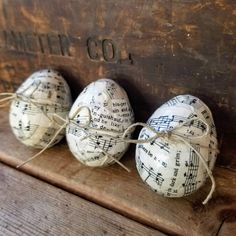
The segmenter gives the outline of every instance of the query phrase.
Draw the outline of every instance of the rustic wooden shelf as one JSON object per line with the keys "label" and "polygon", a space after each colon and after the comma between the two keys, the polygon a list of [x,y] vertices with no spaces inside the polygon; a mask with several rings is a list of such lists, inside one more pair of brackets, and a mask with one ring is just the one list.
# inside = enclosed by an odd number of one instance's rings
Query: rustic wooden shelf
{"label": "rustic wooden shelf", "polygon": [[165,236],[161,232],[144,226],[125,217],[96,205],[67,192],[45,183],[39,180],[15,170],[0,163],[0,189],[4,194],[0,194],[0,235],[8,236],[15,235],[72,235],[83,235],[87,236],[96,235],[109,235],[120,236],[124,235],[137,236]]}
{"label": "rustic wooden shelf", "polygon": [[[122,158],[122,162],[131,169],[131,173],[126,172],[120,166],[115,165],[105,168],[90,168],[82,165],[70,154],[66,142],[62,143],[46,151],[37,159],[21,168],[22,171],[68,191],[102,206],[110,209],[137,221],[155,228],[163,232],[182,235],[233,235],[233,230],[236,234],[236,223],[234,223],[236,214],[236,172],[232,169],[226,168],[222,166],[215,168],[214,173],[216,180],[217,188],[212,199],[207,206],[200,205],[210,188],[210,181],[198,192],[188,197],[179,199],[171,199],[162,197],[151,191],[140,179],[135,168],[134,155],[132,149],[126,156]],[[38,151],[26,147],[17,141],[13,135],[8,124],[8,114],[6,110],[0,112],[0,120],[1,124],[0,133],[0,161],[14,167]]]}

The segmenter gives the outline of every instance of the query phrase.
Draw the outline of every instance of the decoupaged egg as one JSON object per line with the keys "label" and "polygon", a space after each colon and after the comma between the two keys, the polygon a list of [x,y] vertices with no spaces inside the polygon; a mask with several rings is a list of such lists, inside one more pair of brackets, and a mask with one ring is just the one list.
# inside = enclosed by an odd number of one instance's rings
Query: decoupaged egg
{"label": "decoupaged egg", "polygon": [[[14,134],[19,141],[28,146],[42,149],[49,143],[57,131],[60,127],[52,117],[54,113],[64,118],[68,115],[72,102],[70,90],[66,82],[59,72],[51,69],[44,69],[46,70],[41,70],[34,73],[28,78],[23,83],[16,92],[16,96],[11,103],[9,117],[11,127]],[[52,146],[61,140],[65,134],[65,130],[62,130],[58,135],[50,146]]]}
{"label": "decoupaged egg", "polygon": [[[192,193],[202,186],[208,176],[205,167],[194,149],[200,153],[212,171],[217,155],[217,140],[216,131],[212,115],[208,107],[198,98],[190,95],[180,95],[170,100],[159,108],[154,113],[148,120],[147,125],[160,132],[170,132],[169,136],[160,137],[148,143],[141,144],[137,144],[136,149],[136,163],[137,169],[142,180],[156,192],[167,197],[180,197],[188,195]],[[139,137],[140,140],[145,140],[155,135],[155,133],[146,127],[141,130]],[[187,141],[191,146],[187,145],[181,138]],[[171,133],[175,134],[171,136]]]}
{"label": "decoupaged egg", "polygon": [[[114,159],[119,160],[127,150],[129,144],[121,140],[121,137],[126,128],[134,122],[134,115],[127,95],[123,88],[120,87],[117,83],[110,79],[100,79],[90,84],[83,90],[74,103],[70,111],[69,116],[70,121],[66,129],[66,136],[69,147],[74,156],[82,163],[86,165],[95,167],[100,166],[105,166],[114,163]],[[127,138],[131,137],[131,132],[128,132]]]}

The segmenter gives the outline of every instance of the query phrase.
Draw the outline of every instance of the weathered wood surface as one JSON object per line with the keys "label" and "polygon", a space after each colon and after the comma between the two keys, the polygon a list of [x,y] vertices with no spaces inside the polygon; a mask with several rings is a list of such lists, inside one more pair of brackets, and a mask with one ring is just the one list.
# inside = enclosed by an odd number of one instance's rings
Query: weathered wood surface
{"label": "weathered wood surface", "polygon": [[4,165],[0,163],[0,235],[8,236],[17,235],[33,235],[38,236],[45,235],[72,235],[86,235],[90,236],[94,235],[98,236],[107,235],[122,236],[127,235],[138,236],[158,236],[165,235],[158,231],[147,227],[125,217],[96,205],[55,187],[34,178],[26,175]]}
{"label": "weathered wood surface", "polygon": [[[37,159],[26,165],[22,169],[23,171],[76,194],[115,211],[135,220],[160,230],[164,232],[181,235],[217,235],[220,230],[224,225],[225,219],[236,216],[236,174],[235,170],[221,167],[217,167],[214,172],[217,185],[217,189],[210,203],[205,207],[201,205],[201,201],[205,198],[210,188],[210,181],[200,191],[186,198],[176,199],[172,199],[164,198],[151,191],[140,179],[135,168],[134,159],[134,153],[132,150],[121,160],[125,165],[131,169],[131,173],[126,172],[120,166],[115,165],[105,168],[91,168],[81,165],[70,153],[66,144],[62,143],[46,151]],[[1,125],[0,130],[0,160],[5,163],[14,167],[22,161],[36,153],[36,150],[30,149],[19,143],[12,134],[7,119],[7,112],[0,111],[0,121]],[[236,228],[235,221],[230,223]]]}
{"label": "weathered wood surface", "polygon": [[[225,214],[225,219],[223,224],[219,231],[219,236],[230,235],[236,235],[236,225],[235,227],[236,217],[235,212],[232,214],[226,210],[223,214]],[[229,211],[231,211],[230,209]]]}
{"label": "weathered wood surface", "polygon": [[100,77],[106,76],[115,79],[126,88],[130,97],[138,120],[146,120],[158,106],[176,94],[190,93],[199,96],[212,108],[218,129],[222,133],[236,133],[235,119],[236,119],[236,5],[235,0],[121,0],[117,1],[101,0],[67,0],[52,0],[48,1],[36,0],[0,0],[0,86],[2,91],[13,90],[32,72],[41,68],[52,66],[63,72],[76,96],[86,84]]}

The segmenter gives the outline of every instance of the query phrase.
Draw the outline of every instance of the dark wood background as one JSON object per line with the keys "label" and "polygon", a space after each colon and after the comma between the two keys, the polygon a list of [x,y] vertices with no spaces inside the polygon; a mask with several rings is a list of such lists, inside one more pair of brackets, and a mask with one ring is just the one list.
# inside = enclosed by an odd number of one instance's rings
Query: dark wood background
{"label": "dark wood background", "polygon": [[236,134],[236,29],[236,0],[121,0],[117,1],[101,0],[92,0],[88,1],[80,0],[52,0],[48,1],[38,0],[0,0],[0,91],[14,91],[33,71],[47,67],[52,67],[61,71],[67,80],[73,92],[74,98],[78,95],[83,87],[92,81],[102,77],[107,77],[117,80],[127,91],[136,115],[136,120],[144,121],[163,103],[175,95],[189,93],[199,97],[209,105],[213,112],[219,133]]}

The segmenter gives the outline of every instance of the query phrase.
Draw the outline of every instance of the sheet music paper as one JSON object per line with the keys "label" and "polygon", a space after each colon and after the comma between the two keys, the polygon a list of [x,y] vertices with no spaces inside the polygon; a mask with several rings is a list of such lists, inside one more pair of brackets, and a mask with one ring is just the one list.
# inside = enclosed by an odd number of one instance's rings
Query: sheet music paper
{"label": "sheet music paper", "polygon": [[[28,146],[43,149],[50,141],[59,127],[53,121],[51,116],[55,113],[64,118],[68,115],[72,102],[70,90],[64,78],[56,71],[51,69],[49,70],[42,70],[34,73],[20,86],[16,92],[17,96],[11,103],[9,117],[12,130],[18,140]],[[64,129],[56,138],[51,146],[55,144],[61,140],[65,133]]]}
{"label": "sheet music paper", "polygon": [[[89,125],[88,129],[82,128],[70,123],[67,126],[66,136],[69,147],[74,156],[82,163],[89,166],[102,166],[114,163],[114,160],[110,158],[106,158],[104,151],[118,160],[121,158],[129,146],[130,145],[118,139],[117,132],[122,134],[127,127],[133,123],[134,119],[134,115],[127,95],[123,88],[122,88],[111,79],[100,79],[88,85],[77,98],[73,105],[69,114],[69,118],[74,120],[77,123],[81,125],[88,123]],[[88,120],[91,115],[91,121]],[[127,135],[130,137],[131,133]]]}
{"label": "sheet music paper", "polygon": [[[195,191],[204,184],[207,177],[206,170],[196,153],[182,141],[177,139],[161,137],[149,143],[137,144],[136,149],[136,163],[137,169],[143,181],[156,192],[164,196],[171,197],[180,197],[188,195]],[[181,95],[171,99],[154,112],[154,113],[148,120],[147,124],[159,131],[169,131],[174,130],[175,133],[185,137],[191,144],[205,159],[208,164],[210,169],[213,169],[217,154],[217,140],[216,131],[212,115],[208,107],[199,99],[190,95]],[[140,132],[139,139],[146,139],[153,136],[153,132],[144,127]],[[199,118],[206,122],[210,128],[209,132],[206,136],[200,137],[206,132],[207,128],[205,124],[199,120],[190,121],[185,123],[188,119],[192,119],[194,117]]]}

